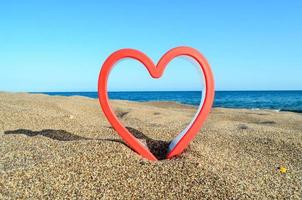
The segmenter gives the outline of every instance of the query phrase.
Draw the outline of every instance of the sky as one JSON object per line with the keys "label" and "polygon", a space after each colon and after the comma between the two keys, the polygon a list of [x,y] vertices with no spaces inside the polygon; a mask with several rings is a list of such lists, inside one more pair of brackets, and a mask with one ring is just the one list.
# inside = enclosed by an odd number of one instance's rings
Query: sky
{"label": "sky", "polygon": [[[85,1],[69,0],[63,1],[19,1],[0,1],[0,91],[26,92],[79,91],[96,91],[98,77],[102,64],[109,55],[118,49],[127,48],[137,49],[145,53],[156,63],[165,52],[172,48],[179,46],[190,46],[199,50],[207,59],[210,64],[214,74],[216,90],[302,90],[302,1],[298,0],[280,1],[276,0],[234,1],[204,1],[180,0],[168,1],[157,0],[115,1]],[[110,91],[133,90],[200,90],[202,83],[199,72],[192,63],[182,58],[175,58],[168,67],[162,79],[152,80],[143,66],[136,61],[127,59],[122,61],[115,67],[110,75],[108,86]]]}

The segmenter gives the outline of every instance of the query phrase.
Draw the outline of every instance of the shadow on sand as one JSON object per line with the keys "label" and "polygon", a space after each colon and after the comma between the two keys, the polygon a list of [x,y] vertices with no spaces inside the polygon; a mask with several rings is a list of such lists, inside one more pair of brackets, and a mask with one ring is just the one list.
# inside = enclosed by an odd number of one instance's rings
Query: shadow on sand
{"label": "shadow on sand", "polygon": [[[7,135],[16,134],[22,134],[31,137],[40,135],[54,140],[63,141],[69,141],[90,140],[94,140],[107,141],[116,142],[125,145],[130,148],[123,140],[119,139],[96,139],[79,136],[63,130],[46,129],[39,131],[35,131],[24,129],[18,129],[16,130],[12,130],[6,131],[3,133]],[[138,130],[131,127],[126,127],[130,133],[131,132],[138,140],[145,141],[149,149],[154,155],[157,159],[161,160],[165,159],[168,152],[168,150],[169,142],[159,140],[155,140],[150,138]]]}

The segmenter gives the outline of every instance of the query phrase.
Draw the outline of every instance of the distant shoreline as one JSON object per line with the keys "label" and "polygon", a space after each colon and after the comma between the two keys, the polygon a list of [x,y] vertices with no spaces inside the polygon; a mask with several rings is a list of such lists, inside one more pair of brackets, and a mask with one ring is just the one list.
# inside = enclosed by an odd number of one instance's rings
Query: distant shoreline
{"label": "distant shoreline", "polygon": [[[298,90],[291,90],[283,91],[216,91],[215,95],[214,108],[222,108],[245,109],[255,110],[259,109],[264,110],[272,110],[274,111],[302,113],[302,91]],[[201,91],[127,91],[119,92],[115,91],[113,92],[108,92],[110,99],[126,100],[130,101],[141,102],[159,102],[168,101],[188,105],[199,106],[201,97],[202,96]],[[52,96],[82,96],[97,99],[99,94],[96,92],[29,92],[32,94],[46,94]]]}
{"label": "distant shoreline", "polygon": [[[97,92],[0,92],[3,93],[19,93],[38,94],[42,94],[52,96],[77,96],[89,98],[93,99],[97,99]],[[266,110],[278,112],[285,112],[302,113],[302,109],[293,109],[279,108],[251,107],[247,107],[225,106],[218,106],[214,104],[213,108],[223,108],[238,109],[259,110]],[[110,100],[125,100],[135,102],[151,102],[149,103],[156,102],[171,102],[183,105],[187,105],[197,107],[199,105],[182,102],[171,100],[135,100],[118,98],[114,98]],[[115,91],[113,92],[108,92],[111,93],[117,93],[115,94],[122,93],[152,93],[157,92],[155,93],[175,92],[179,92],[183,93],[190,92],[201,92],[199,91],[135,91],[119,92]],[[278,90],[274,91],[215,91],[218,92],[225,92],[229,93],[236,92],[297,92],[301,93],[301,100],[302,98],[302,90],[282,90],[276,91]],[[96,96],[84,95],[90,93],[95,95]]]}

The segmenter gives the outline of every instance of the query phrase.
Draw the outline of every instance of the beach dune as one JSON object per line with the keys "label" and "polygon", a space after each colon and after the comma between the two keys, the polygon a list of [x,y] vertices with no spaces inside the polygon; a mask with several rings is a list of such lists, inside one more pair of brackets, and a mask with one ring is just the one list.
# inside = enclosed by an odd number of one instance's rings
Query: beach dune
{"label": "beach dune", "polygon": [[95,198],[108,199],[295,199],[302,198],[302,115],[297,113],[262,110],[232,109],[217,108],[213,109],[202,129],[183,154],[170,160],[164,159],[169,141],[188,125],[196,111],[196,107],[169,102],[147,102],[143,103],[117,100],[110,101],[116,114],[129,130],[140,140],[145,143],[158,158],[163,160],[152,162],[144,159],[130,149],[112,128],[102,113],[98,100],[79,96],[69,97],[51,96],[39,94],[13,93],[0,93],[0,199],[60,199],[64,197],[83,199]]}

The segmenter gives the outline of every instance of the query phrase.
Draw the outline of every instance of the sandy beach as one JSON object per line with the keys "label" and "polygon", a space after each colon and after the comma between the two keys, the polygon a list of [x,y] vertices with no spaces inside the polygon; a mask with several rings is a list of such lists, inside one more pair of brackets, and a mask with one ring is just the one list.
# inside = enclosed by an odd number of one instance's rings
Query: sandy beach
{"label": "sandy beach", "polygon": [[[129,148],[112,128],[103,115],[97,99],[81,97],[66,97],[19,93],[0,93],[0,199],[145,199],[302,199],[302,115],[297,113],[262,110],[232,109],[217,108],[213,109],[201,131],[182,155],[171,160],[164,160],[153,162],[143,159]],[[113,100],[111,104],[118,116],[133,134],[141,140],[160,158],[164,157],[165,147],[169,141],[187,126],[196,111],[196,107],[169,102],[152,102],[144,103]],[[280,172],[280,166],[286,168],[286,172]]]}

